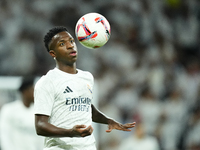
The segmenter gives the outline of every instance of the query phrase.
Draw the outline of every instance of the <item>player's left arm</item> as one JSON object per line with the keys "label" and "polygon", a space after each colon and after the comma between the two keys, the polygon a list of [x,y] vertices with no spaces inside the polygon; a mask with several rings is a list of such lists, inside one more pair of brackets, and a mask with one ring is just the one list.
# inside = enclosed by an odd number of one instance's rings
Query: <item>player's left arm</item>
{"label": "player's left arm", "polygon": [[135,127],[136,122],[135,124],[135,122],[131,123],[122,124],[110,118],[109,118],[103,114],[103,113],[96,109],[94,105],[93,104],[91,105],[92,109],[92,121],[97,123],[108,124],[108,130],[106,130],[106,132],[110,132],[114,129],[126,131],[131,131],[130,127],[131,128]]}

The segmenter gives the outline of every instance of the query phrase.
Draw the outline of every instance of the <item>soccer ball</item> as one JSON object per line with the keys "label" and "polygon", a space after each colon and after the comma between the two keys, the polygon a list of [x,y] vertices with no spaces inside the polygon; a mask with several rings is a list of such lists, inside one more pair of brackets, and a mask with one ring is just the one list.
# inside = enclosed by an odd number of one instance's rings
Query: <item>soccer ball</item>
{"label": "soccer ball", "polygon": [[75,34],[78,40],[81,44],[87,48],[92,49],[98,48],[104,45],[108,41],[110,37],[111,31],[110,25],[108,21],[105,17],[100,14],[96,13],[88,13],[81,17],[78,21],[75,28]]}

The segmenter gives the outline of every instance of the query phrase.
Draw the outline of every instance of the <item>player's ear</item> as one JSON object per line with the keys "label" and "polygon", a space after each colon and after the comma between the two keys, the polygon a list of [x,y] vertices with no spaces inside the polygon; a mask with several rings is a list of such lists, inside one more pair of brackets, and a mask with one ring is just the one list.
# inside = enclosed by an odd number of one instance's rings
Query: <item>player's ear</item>
{"label": "player's ear", "polygon": [[50,50],[49,53],[54,59],[56,57],[55,52],[54,50]]}

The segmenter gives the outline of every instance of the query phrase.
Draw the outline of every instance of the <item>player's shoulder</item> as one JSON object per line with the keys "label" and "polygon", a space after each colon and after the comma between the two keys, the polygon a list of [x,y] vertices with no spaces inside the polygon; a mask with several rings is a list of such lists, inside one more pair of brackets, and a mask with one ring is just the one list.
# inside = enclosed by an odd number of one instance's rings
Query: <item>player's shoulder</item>
{"label": "player's shoulder", "polygon": [[4,104],[1,109],[3,111],[11,111],[11,112],[21,106],[22,103],[21,100],[15,100]]}
{"label": "player's shoulder", "polygon": [[37,82],[36,83],[35,87],[38,88],[36,87],[41,87],[42,85],[42,87],[51,85],[53,80],[53,75],[55,79],[54,72],[55,71],[51,70],[49,71],[45,74],[46,75],[41,76]]}
{"label": "player's shoulder", "polygon": [[21,100],[17,100],[19,99],[12,101],[4,104],[3,106],[8,107],[13,107],[21,104],[22,103]]}
{"label": "player's shoulder", "polygon": [[78,73],[79,74],[83,76],[87,76],[93,78],[93,76],[91,72],[82,70],[81,69],[77,69]]}
{"label": "player's shoulder", "polygon": [[55,79],[55,77],[56,77],[58,73],[57,74],[57,69],[55,68],[50,70],[48,72],[42,76],[39,80],[41,82],[47,81]]}

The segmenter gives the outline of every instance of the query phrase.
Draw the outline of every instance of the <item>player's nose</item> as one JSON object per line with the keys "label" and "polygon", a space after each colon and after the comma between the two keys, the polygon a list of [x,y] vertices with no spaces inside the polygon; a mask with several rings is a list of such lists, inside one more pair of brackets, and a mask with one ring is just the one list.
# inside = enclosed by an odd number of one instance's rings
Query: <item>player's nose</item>
{"label": "player's nose", "polygon": [[74,43],[68,43],[67,45],[67,49],[73,49],[74,47]]}
{"label": "player's nose", "polygon": [[66,48],[69,49],[74,48],[75,44],[75,42],[73,41],[68,41],[66,45]]}

